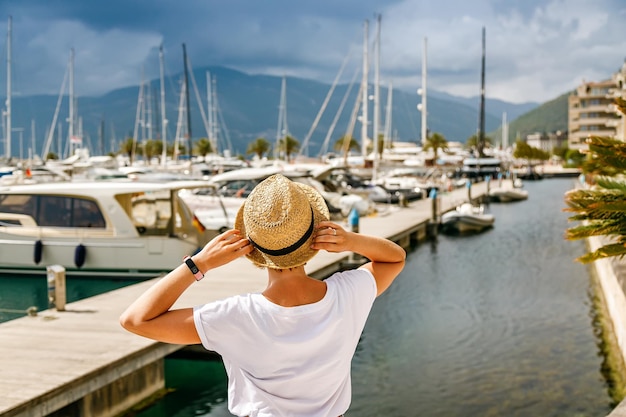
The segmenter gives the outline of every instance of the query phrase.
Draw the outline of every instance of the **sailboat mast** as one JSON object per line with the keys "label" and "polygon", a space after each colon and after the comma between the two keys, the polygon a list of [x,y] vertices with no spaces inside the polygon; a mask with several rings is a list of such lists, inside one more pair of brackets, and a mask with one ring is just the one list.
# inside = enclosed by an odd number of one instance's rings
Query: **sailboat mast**
{"label": "sailboat mast", "polygon": [[[211,111],[213,123],[212,134],[215,144],[214,153],[219,154],[219,147],[221,130],[220,125],[218,112],[219,106],[217,94],[216,77],[217,76],[213,75],[211,77]],[[231,146],[229,142],[227,133],[224,130],[224,138],[226,139],[226,143],[223,144],[224,148],[223,152],[225,150],[232,151]]]}
{"label": "sailboat mast", "polygon": [[388,91],[386,110],[385,124],[384,133],[384,141],[385,145],[390,145],[392,141],[391,135],[392,119],[393,97],[393,86],[392,82],[389,82]]}
{"label": "sailboat mast", "polygon": [[214,108],[212,88],[212,77],[209,71],[206,72],[207,96],[207,108],[208,130],[208,139],[211,144],[214,153],[217,153],[217,146],[216,121],[214,117]]}
{"label": "sailboat mast", "polygon": [[379,165],[379,155],[382,151],[379,147],[379,133],[380,129],[379,125],[380,121],[380,98],[379,94],[380,90],[379,86],[380,82],[380,43],[381,21],[381,15],[378,13],[377,18],[376,33],[375,48],[374,52],[375,56],[374,93],[374,106],[373,127],[374,155],[372,179],[374,183],[377,179],[377,173]]}
{"label": "sailboat mast", "polygon": [[98,135],[99,143],[99,153],[100,155],[104,155],[106,154],[105,149],[105,142],[104,144],[105,138],[105,123],[104,114],[103,116],[100,123]]}
{"label": "sailboat mast", "polygon": [[[286,103],[286,78],[287,77],[283,76],[281,84],[281,90],[279,108],[279,113],[277,129],[276,137],[275,152],[279,152],[281,139],[285,139],[285,151],[287,150],[286,137],[288,134],[287,116]],[[288,160],[288,155],[285,155],[285,160]]]}
{"label": "sailboat mast", "polygon": [[167,142],[166,137],[167,127],[166,129],[167,124],[165,104],[164,72],[164,62],[163,45],[161,44],[159,52],[160,72],[160,90],[161,112],[161,130],[162,148],[161,163],[164,168],[166,164],[167,148]]}
{"label": "sailboat mast", "polygon": [[75,115],[74,102],[74,49],[71,47],[70,54],[69,79],[69,113],[68,136],[70,144],[70,155],[73,155],[74,139],[75,141],[74,124]]}
{"label": "sailboat mast", "polygon": [[483,153],[485,142],[484,132],[485,128],[485,54],[485,27],[483,27],[482,32],[482,55],[481,78],[480,103],[480,113],[479,130],[479,134],[477,140],[477,149],[480,157],[484,156],[484,151]]}
{"label": "sailboat mast", "polygon": [[188,66],[186,48],[186,46],[183,42],[182,48],[183,47],[184,70],[185,98],[186,109],[187,125],[186,140],[187,138],[188,151],[189,161],[191,164],[192,154],[191,126],[190,107],[189,89],[188,72]]}
{"label": "sailboat mast", "polygon": [[361,131],[362,153],[363,158],[365,158],[367,154],[368,126],[368,72],[369,68],[368,55],[369,29],[369,21],[365,19],[364,26],[363,62],[362,81],[362,93],[361,106],[362,110],[361,119]]}
{"label": "sailboat mast", "polygon": [[428,134],[427,123],[427,39],[425,36],[423,47],[422,72],[421,104],[421,143],[424,147],[428,140],[427,136]]}
{"label": "sailboat mast", "polygon": [[502,120],[502,149],[505,150],[508,148],[508,140],[509,142],[508,132],[507,113],[503,111]]}
{"label": "sailboat mast", "polygon": [[12,95],[11,84],[11,41],[12,23],[12,19],[10,16],[8,21],[7,40],[7,86],[6,109],[6,131],[5,138],[6,142],[5,147],[5,154],[7,159],[11,158],[11,143],[12,139],[11,135],[12,131],[11,99]]}
{"label": "sailboat mast", "polygon": [[29,150],[29,161],[31,158],[33,154],[34,156],[36,149],[36,141],[35,124],[35,120],[31,118],[31,147]]}

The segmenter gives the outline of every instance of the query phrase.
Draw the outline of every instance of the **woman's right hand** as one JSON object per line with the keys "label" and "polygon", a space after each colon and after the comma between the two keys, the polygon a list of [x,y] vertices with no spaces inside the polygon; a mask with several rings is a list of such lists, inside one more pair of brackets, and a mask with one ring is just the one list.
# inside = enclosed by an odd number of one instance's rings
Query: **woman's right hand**
{"label": "woman's right hand", "polygon": [[231,229],[215,237],[209,242],[196,254],[192,256],[192,259],[203,273],[228,263],[235,259],[249,254],[254,248],[250,243],[248,239],[242,236],[239,230]]}
{"label": "woman's right hand", "polygon": [[350,238],[349,234],[353,233],[346,230],[339,224],[329,221],[323,221],[318,224],[312,244],[312,249],[321,250],[325,250],[329,252],[340,252],[350,250],[349,245]]}

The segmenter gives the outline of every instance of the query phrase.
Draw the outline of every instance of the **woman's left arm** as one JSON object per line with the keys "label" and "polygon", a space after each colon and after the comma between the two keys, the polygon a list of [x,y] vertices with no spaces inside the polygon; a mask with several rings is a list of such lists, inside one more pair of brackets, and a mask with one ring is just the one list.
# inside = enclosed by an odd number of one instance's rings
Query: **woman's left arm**
{"label": "woman's left arm", "polygon": [[[192,308],[170,310],[173,305],[187,288],[195,282],[195,277],[185,264],[181,264],[151,287],[129,306],[120,317],[120,323],[126,330],[148,338],[168,343],[183,344],[199,344],[200,340],[195,327]],[[212,239],[202,250],[191,258],[202,272],[206,274],[210,270],[226,264],[235,259],[251,252],[252,248],[248,240],[244,238],[235,230],[229,230]]]}

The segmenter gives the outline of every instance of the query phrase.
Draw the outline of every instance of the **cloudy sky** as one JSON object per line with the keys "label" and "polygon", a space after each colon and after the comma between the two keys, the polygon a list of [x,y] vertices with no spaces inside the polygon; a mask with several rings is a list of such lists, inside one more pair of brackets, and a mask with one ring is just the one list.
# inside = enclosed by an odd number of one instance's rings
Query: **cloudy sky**
{"label": "cloudy sky", "polygon": [[481,31],[486,28],[486,96],[513,102],[544,102],[572,89],[583,81],[607,79],[623,65],[626,53],[626,0],[362,0],[117,0],[95,1],[71,0],[0,0],[0,94],[5,94],[7,35],[9,16],[12,20],[11,50],[14,94],[59,93],[68,64],[71,47],[75,52],[75,90],[77,95],[98,95],[119,87],[139,84],[142,77],[159,78],[159,45],[164,45],[167,75],[182,71],[182,43],[186,44],[189,59],[193,66],[222,65],[248,72],[298,76],[332,83],[344,61],[347,65],[342,79],[347,81],[361,65],[365,20],[369,20],[370,40],[375,38],[377,13],[381,15],[380,81],[401,88],[416,89],[420,86],[424,39],[427,38],[428,87],[460,96],[478,96],[480,87]]}

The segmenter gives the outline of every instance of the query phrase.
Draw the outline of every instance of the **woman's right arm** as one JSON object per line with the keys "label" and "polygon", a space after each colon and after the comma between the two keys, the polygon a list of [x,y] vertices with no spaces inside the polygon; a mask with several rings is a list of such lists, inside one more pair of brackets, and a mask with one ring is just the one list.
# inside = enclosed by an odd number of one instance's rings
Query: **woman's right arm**
{"label": "woman's right arm", "polygon": [[371,261],[361,267],[368,269],[375,278],[377,285],[377,295],[381,294],[387,289],[402,270],[405,263],[406,253],[404,249],[395,243],[387,239],[348,231],[336,223],[330,222],[320,222],[312,248],[320,250],[322,249],[331,252],[352,251],[365,257]]}

